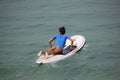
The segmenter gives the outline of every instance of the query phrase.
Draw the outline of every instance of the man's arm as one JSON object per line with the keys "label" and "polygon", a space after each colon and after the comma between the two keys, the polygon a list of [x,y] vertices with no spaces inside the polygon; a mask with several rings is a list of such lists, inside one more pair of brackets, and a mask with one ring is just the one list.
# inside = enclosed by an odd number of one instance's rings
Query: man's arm
{"label": "man's arm", "polygon": [[51,44],[54,39],[52,38],[51,37],[48,41],[49,46],[52,47],[52,44]]}
{"label": "man's arm", "polygon": [[74,40],[70,38],[68,39],[71,41],[70,50],[72,50],[73,46],[73,44]]}

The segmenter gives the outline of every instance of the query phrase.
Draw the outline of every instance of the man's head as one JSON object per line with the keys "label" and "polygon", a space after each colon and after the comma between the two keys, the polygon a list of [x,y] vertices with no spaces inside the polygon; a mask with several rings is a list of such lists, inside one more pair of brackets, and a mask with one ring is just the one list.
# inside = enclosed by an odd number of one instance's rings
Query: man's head
{"label": "man's head", "polygon": [[65,34],[66,32],[65,27],[63,26],[59,28],[60,35],[61,34]]}

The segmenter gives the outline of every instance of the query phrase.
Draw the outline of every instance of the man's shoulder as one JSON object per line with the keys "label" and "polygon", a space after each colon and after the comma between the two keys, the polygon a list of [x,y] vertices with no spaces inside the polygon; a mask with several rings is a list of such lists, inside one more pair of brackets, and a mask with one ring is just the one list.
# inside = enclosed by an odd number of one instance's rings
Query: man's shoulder
{"label": "man's shoulder", "polygon": [[67,34],[64,35],[67,37],[69,37],[69,35]]}

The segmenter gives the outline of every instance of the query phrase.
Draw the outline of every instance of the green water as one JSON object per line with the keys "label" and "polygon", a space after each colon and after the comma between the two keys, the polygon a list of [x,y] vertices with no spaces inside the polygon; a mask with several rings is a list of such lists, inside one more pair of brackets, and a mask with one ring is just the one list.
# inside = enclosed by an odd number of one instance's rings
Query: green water
{"label": "green water", "polygon": [[[120,37],[119,39],[120,31],[120,0],[0,0],[0,80],[120,80]],[[42,65],[39,65],[34,62],[37,58],[37,53],[42,49],[48,49],[49,47],[47,43],[50,37],[57,33],[60,26],[65,26],[68,34],[71,36],[77,34],[83,35],[86,39],[86,43],[83,49],[76,54],[64,60],[54,63]]]}

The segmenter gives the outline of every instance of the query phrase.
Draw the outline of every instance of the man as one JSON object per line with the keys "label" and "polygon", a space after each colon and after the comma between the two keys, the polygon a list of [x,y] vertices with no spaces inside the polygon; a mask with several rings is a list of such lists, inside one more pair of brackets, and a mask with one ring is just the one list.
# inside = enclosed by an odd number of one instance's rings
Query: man
{"label": "man", "polygon": [[[62,53],[64,47],[67,39],[68,39],[72,42],[71,43],[70,49],[72,49],[73,45],[73,41],[69,36],[65,34],[66,32],[64,25],[63,27],[60,27],[59,29],[59,33],[55,35],[51,38],[50,39],[48,42],[48,43],[50,47],[51,48],[45,51],[40,51],[38,54],[38,56],[42,56],[40,55],[45,54],[46,55],[46,59],[49,57],[47,56],[51,54],[55,55],[61,53]],[[51,43],[55,40],[55,44],[53,47]]]}

